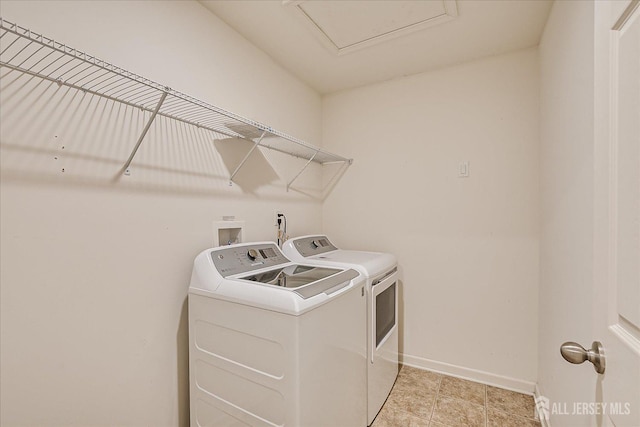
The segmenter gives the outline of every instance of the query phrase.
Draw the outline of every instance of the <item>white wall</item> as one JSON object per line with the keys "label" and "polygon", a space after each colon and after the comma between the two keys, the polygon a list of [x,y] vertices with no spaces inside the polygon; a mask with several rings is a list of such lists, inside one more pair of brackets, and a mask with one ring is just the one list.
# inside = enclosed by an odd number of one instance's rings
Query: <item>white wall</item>
{"label": "white wall", "polygon": [[[594,2],[554,2],[540,45],[540,173],[541,203],[540,263],[539,383],[540,393],[555,403],[595,401],[592,392],[597,376],[570,365],[559,356],[560,345],[567,340],[589,345],[596,337],[592,337],[593,244],[594,120]],[[552,414],[551,425],[590,425],[590,417],[578,414],[570,418]]]}
{"label": "white wall", "polygon": [[[407,363],[531,392],[537,376],[538,194],[538,62],[536,49],[529,49],[327,96],[323,102],[323,139],[325,147],[356,159],[323,206],[323,230],[342,247],[393,252],[397,255],[403,276],[401,302],[401,350]],[[470,178],[458,178],[458,163],[470,161]]]}
{"label": "white wall", "polygon": [[[247,147],[212,141],[206,133],[158,119],[134,161],[131,176],[113,180],[126,159],[149,115],[23,77],[3,69],[1,104],[1,343],[1,424],[8,426],[31,425],[78,425],[161,426],[188,425],[188,412],[186,296],[194,255],[212,244],[212,223],[223,215],[233,215],[246,221],[245,240],[275,240],[274,209],[286,212],[292,234],[314,233],[321,228],[321,202],[315,195],[322,179],[316,167],[296,185],[300,191],[285,192],[284,184],[300,164],[274,155],[256,156],[238,178],[241,185],[228,186],[228,173]],[[313,143],[321,142],[321,101],[318,94],[303,85],[196,2],[2,1],[2,17],[164,84]]]}

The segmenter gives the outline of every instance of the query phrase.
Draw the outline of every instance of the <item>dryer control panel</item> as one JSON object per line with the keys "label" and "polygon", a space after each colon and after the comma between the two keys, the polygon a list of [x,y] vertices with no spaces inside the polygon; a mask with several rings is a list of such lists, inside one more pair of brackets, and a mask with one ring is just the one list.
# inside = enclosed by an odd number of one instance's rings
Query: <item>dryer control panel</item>
{"label": "dryer control panel", "polygon": [[289,263],[289,259],[285,257],[276,245],[271,243],[263,243],[265,244],[245,245],[239,245],[223,247],[212,249],[210,253],[213,263],[220,274],[224,277],[256,270],[277,265]]}
{"label": "dryer control panel", "polygon": [[308,257],[320,254],[331,251],[337,250],[337,246],[336,248],[325,235],[319,235],[317,236],[311,236],[295,240],[295,247],[298,252],[304,257]]}

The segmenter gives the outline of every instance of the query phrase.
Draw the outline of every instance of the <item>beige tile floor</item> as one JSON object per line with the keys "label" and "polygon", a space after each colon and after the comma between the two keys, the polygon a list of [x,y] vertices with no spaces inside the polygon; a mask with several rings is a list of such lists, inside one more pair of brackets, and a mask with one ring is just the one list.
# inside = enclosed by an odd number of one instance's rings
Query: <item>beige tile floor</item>
{"label": "beige tile floor", "polygon": [[533,397],[523,394],[407,366],[403,366],[388,399],[373,423],[372,427],[514,427],[518,426],[529,427],[539,427],[540,423],[535,418],[535,407]]}

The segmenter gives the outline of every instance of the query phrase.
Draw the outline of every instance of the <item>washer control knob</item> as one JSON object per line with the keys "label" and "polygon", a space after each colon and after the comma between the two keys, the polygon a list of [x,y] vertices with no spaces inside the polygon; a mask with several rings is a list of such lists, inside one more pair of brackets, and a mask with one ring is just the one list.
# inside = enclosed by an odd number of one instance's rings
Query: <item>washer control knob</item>
{"label": "washer control knob", "polygon": [[254,249],[250,249],[247,253],[247,257],[252,261],[253,261],[257,258],[258,254],[258,252]]}
{"label": "washer control knob", "polygon": [[312,246],[315,248],[317,248],[321,246],[319,241],[317,240],[313,240],[312,242]]}

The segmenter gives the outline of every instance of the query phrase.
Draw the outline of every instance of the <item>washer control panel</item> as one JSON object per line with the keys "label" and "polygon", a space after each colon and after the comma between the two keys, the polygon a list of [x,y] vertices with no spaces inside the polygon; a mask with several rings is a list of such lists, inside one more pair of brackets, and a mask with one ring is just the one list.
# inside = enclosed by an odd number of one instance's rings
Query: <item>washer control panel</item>
{"label": "washer control panel", "polygon": [[316,255],[335,250],[338,248],[334,246],[326,236],[322,235],[316,236],[311,236],[295,240],[295,247],[298,252],[304,257],[308,257]]}
{"label": "washer control panel", "polygon": [[264,244],[229,246],[212,249],[210,253],[213,263],[220,274],[225,277],[241,273],[248,272],[268,267],[289,263],[291,261],[286,258],[275,244],[269,243]]}

